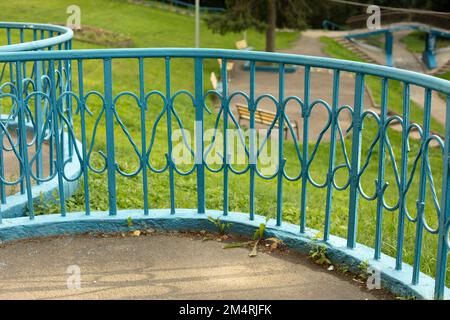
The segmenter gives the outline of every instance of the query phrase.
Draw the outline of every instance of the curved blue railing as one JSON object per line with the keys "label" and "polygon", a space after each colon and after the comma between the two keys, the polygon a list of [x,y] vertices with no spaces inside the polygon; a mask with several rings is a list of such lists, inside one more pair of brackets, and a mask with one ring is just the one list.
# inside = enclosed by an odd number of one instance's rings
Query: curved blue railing
{"label": "curved blue railing", "polygon": [[46,49],[50,50],[55,48],[64,49],[71,49],[71,41],[73,37],[73,32],[70,28],[54,25],[11,22],[0,22],[0,29],[5,31],[3,32],[7,39],[1,39],[0,52],[12,52],[23,51],[42,50]]}
{"label": "curved blue railing", "polygon": [[[20,161],[13,164],[4,163],[14,160],[6,155],[16,153],[23,160],[25,147],[30,150],[34,147],[36,154],[33,164],[35,171],[28,182],[41,186],[35,189],[40,192],[51,191],[46,183],[50,180],[44,178],[46,170],[53,174],[54,170],[54,162],[43,158],[42,147],[35,143],[43,137],[43,142],[49,146],[49,158],[54,157],[53,138],[44,131],[41,137],[43,116],[50,108],[48,102],[37,97],[33,102],[33,106],[28,105],[25,112],[23,121],[19,119],[20,115],[16,102],[0,105],[0,115],[3,128],[0,132],[0,148],[2,156],[0,160],[0,174],[2,178],[0,185],[0,197],[5,217],[20,215],[27,202],[25,186],[24,168],[20,166]],[[69,28],[56,25],[14,22],[0,22],[0,34],[5,38],[0,38],[0,53],[14,52],[70,50],[72,45],[73,31]],[[38,90],[49,93],[48,68],[47,63],[34,62],[30,64],[23,64],[19,71],[14,62],[1,62],[0,67],[0,94],[15,95],[19,87],[25,93]],[[59,61],[56,69],[57,85],[59,92],[69,91],[71,87],[70,61]],[[63,136],[63,150],[70,151],[64,155],[69,160],[73,152],[71,146],[73,141],[70,137],[66,137],[66,143]],[[25,136],[14,134],[17,129],[33,134],[33,138],[22,145],[21,140],[25,140]],[[10,177],[8,171],[19,171],[18,176]],[[14,195],[16,185],[20,186],[18,194]],[[70,101],[63,107],[71,110]],[[21,79],[20,85],[16,79]]]}
{"label": "curved blue railing", "polygon": [[[0,99],[10,99],[23,134],[30,103],[36,97],[48,102],[49,108],[43,113],[42,126],[35,128],[36,146],[41,149],[46,137],[52,136],[55,170],[45,179],[58,179],[59,212],[65,218],[67,206],[64,181],[82,179],[85,215],[91,215],[92,175],[107,175],[109,216],[121,215],[118,208],[117,179],[135,179],[142,187],[142,217],[154,214],[155,204],[149,201],[149,174],[168,174],[170,214],[176,216],[185,212],[176,206],[175,176],[196,175],[197,210],[199,214],[211,212],[205,207],[208,196],[206,175],[222,175],[223,199],[221,212],[225,218],[230,215],[230,176],[249,176],[249,183],[238,191],[248,194],[248,221],[257,220],[256,179],[272,180],[276,190],[275,229],[292,228],[285,220],[283,205],[287,183],[298,183],[299,215],[298,235],[312,234],[307,218],[319,214],[308,210],[307,199],[313,189],[324,189],[323,207],[320,240],[334,248],[341,244],[346,255],[358,254],[363,246],[357,242],[358,234],[359,206],[363,201],[375,204],[374,226],[366,226],[365,232],[373,232],[373,249],[367,248],[375,263],[381,262],[392,277],[416,290],[424,282],[430,283],[421,271],[424,238],[434,234],[436,243],[434,297],[441,300],[446,294],[447,259],[449,247],[450,203],[450,114],[447,114],[444,138],[430,132],[432,97],[435,90],[444,96],[450,108],[450,82],[422,74],[381,66],[333,59],[286,54],[207,49],[168,49],[75,50],[71,51],[1,53],[0,63],[14,63],[17,79],[9,93],[0,93]],[[267,93],[256,95],[256,64],[262,62],[278,65],[277,95]],[[248,90],[230,91],[226,67],[229,60],[250,61]],[[311,73],[314,68],[330,69],[332,80],[332,101],[311,98]],[[330,234],[334,225],[342,225],[342,221],[333,221],[333,198],[338,193],[348,194],[345,240],[338,240]],[[396,253],[393,261],[382,255],[384,215],[397,213],[396,229]],[[26,87],[21,69],[26,63],[45,64],[48,71],[45,80],[48,89]],[[277,112],[266,132],[259,139],[263,144],[257,145],[255,114],[261,107],[262,101],[270,101]],[[375,76],[381,88],[381,105],[379,113],[364,107],[365,80]],[[221,90],[205,90],[205,65],[209,59],[222,59],[221,78]],[[286,94],[286,65],[295,65],[303,70],[303,96]],[[423,124],[411,123],[410,86],[419,86],[424,90]],[[27,194],[32,192],[30,181],[37,178],[32,169],[36,157],[28,158],[26,149],[21,153],[15,148],[11,149],[21,166]],[[403,115],[388,115],[388,97],[390,85],[394,80],[402,82]],[[186,149],[189,166],[179,165],[172,140],[175,127],[183,128],[195,126],[195,138],[190,141],[187,130],[181,132],[182,147]],[[172,67],[179,60],[193,64],[193,88],[187,82],[175,91],[172,87],[176,70]],[[345,71],[354,75],[354,106],[340,104],[340,83]],[[68,177],[66,169],[69,164],[62,151],[64,132],[73,140],[80,139],[80,144],[72,143],[72,162],[80,163],[81,171],[75,176]],[[405,241],[405,225],[407,221],[415,224],[413,266],[405,266],[403,256]],[[136,157],[137,164],[133,169],[123,167],[118,161],[116,139],[120,133],[129,145],[129,157]],[[264,147],[272,137],[275,141],[276,164],[273,172],[262,171],[260,164]],[[312,143],[308,137],[312,110],[321,107],[327,119],[317,137]],[[249,137],[245,137],[232,104],[238,96],[244,101],[249,113]],[[237,128],[237,141],[244,151],[245,163],[238,165],[230,161],[231,141],[227,131],[232,128]],[[77,86],[58,89],[58,66],[61,61],[68,62]],[[288,104],[294,105],[301,114],[301,139],[297,135],[286,110]],[[326,170],[322,170],[318,178],[311,168],[317,163],[319,148],[327,144]],[[116,92],[113,72],[117,67],[126,68],[127,80],[120,86],[132,89]],[[150,78],[148,71],[160,64],[166,75],[161,84]],[[211,150],[219,140],[224,148],[218,153],[219,162],[216,167],[208,160]],[[396,123],[400,125],[399,146],[392,145],[390,128]],[[151,159],[152,151],[164,148],[168,149],[158,167]],[[29,196],[27,206],[30,220],[45,221],[45,217],[35,217],[33,197]],[[175,100],[182,96],[184,103],[183,113],[192,113],[187,121],[175,107]],[[102,81],[86,82],[94,64],[96,76],[102,70]],[[351,117],[351,126],[345,130],[340,122],[344,111]],[[218,112],[212,112],[208,105],[214,95],[219,102]],[[372,162],[378,167],[376,177],[367,176],[367,169]],[[426,212],[432,212],[436,218],[436,227],[430,226]],[[417,200],[414,217],[407,199],[412,197]],[[292,166],[286,157],[288,151],[300,164]],[[375,127],[374,134],[368,137],[367,124],[370,120]],[[209,146],[205,138],[206,129],[212,129],[213,134]],[[128,99],[126,116],[120,111],[124,97]],[[442,168],[431,167],[437,157],[443,162]],[[9,140],[11,133],[2,124],[1,130]],[[288,141],[282,133],[285,128],[294,139]],[[68,112],[67,101],[72,101],[74,113]],[[151,99],[158,99],[163,107],[155,112],[157,104]],[[411,146],[415,143],[417,154],[410,155]],[[97,110],[91,110],[94,97],[97,101]],[[7,229],[11,219],[4,219],[3,226]],[[414,142],[410,136],[416,132],[419,138]],[[330,136],[329,142],[323,142],[327,132]],[[367,180],[376,188],[367,189]],[[418,189],[413,193],[412,185],[418,183]],[[178,76],[185,80],[188,75],[184,73]],[[131,124],[124,117],[136,119]],[[363,138],[370,142],[363,146]]]}

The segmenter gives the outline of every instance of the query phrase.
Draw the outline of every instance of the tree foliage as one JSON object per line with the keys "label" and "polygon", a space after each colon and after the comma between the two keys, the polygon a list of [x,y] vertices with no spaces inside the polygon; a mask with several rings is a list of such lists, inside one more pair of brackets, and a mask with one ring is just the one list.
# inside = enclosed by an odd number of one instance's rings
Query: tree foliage
{"label": "tree foliage", "polygon": [[229,32],[240,32],[250,28],[255,28],[261,31],[267,30],[270,26],[268,23],[268,9],[270,1],[275,1],[276,5],[276,28],[302,29],[306,27],[305,18],[310,11],[305,5],[305,0],[225,0],[225,8],[227,9],[224,14],[211,16],[206,18],[209,27],[214,31],[223,34]]}

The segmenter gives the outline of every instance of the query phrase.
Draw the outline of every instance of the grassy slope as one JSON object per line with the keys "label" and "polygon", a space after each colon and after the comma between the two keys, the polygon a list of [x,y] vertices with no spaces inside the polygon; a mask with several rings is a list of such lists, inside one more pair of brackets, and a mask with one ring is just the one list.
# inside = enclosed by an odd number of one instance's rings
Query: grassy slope
{"label": "grassy slope", "polygon": [[[415,53],[421,53],[424,51],[425,47],[425,33],[420,31],[415,31],[406,35],[400,39],[401,42],[405,44],[408,50]],[[438,38],[437,41],[436,46],[438,49],[450,46],[450,39],[440,38]]]}
{"label": "grassy slope", "polygon": [[[82,23],[96,26],[129,35],[137,46],[146,47],[168,46],[187,47],[193,45],[193,22],[192,18],[118,1],[85,1],[77,1],[82,10]],[[12,21],[65,22],[65,8],[72,2],[49,0],[44,7],[40,0],[8,2],[2,5],[2,19]],[[117,177],[118,208],[139,208],[143,206],[142,173],[132,178]],[[325,190],[308,185],[307,208],[307,222],[309,227],[321,230],[324,224]],[[137,92],[137,63],[133,61],[115,61],[114,66],[114,93],[127,89]],[[276,181],[256,179],[256,208],[258,214],[273,215],[276,208]],[[158,174],[150,173],[149,178],[149,203],[152,208],[166,208],[170,205],[168,187],[168,173]],[[348,205],[348,191],[334,191],[331,230],[333,234],[345,236],[347,231]],[[230,210],[248,212],[248,199],[249,177],[245,175],[230,175]],[[375,203],[361,200],[360,206],[358,242],[373,246],[375,223]],[[284,183],[283,219],[297,224],[299,222],[300,181]],[[176,207],[196,207],[196,175],[185,177],[176,175]],[[179,89],[193,90],[193,66],[191,61],[179,60],[172,63],[172,93]],[[138,165],[138,159],[124,134],[116,127],[116,157],[120,167],[131,173]],[[108,206],[106,176],[91,173],[89,177],[91,210],[106,210]],[[118,105],[119,114],[137,145],[140,146],[140,127],[137,121],[138,108],[132,100],[124,99]],[[207,173],[207,207],[221,209],[223,200],[222,174]],[[383,251],[391,255],[395,254],[397,214],[386,212],[383,222]],[[145,75],[147,90],[153,89],[164,90],[164,61],[147,62]],[[156,141],[157,148],[152,152],[151,161],[153,165],[160,167],[164,165],[164,155],[167,151],[166,119],[164,115],[157,128]],[[319,182],[323,182],[328,165],[329,144],[322,143],[311,166],[311,176]],[[102,68],[98,61],[85,62],[85,90],[102,89]],[[202,46],[233,48],[234,42],[240,39],[240,35],[214,36],[202,25]],[[192,130],[193,106],[187,98],[180,96],[174,104],[184,124]],[[426,235],[424,246],[423,270],[432,275],[434,268],[435,239]],[[377,148],[371,162],[363,176],[363,185],[368,193],[373,193],[374,180],[377,176]],[[294,147],[290,142],[285,145],[286,169],[291,175],[297,174],[299,166]],[[405,241],[405,260],[411,264],[415,225],[407,222]],[[393,204],[398,197],[392,172],[392,163],[387,159],[388,166],[386,180],[392,182],[385,197],[389,204]],[[152,100],[148,108],[147,128],[151,127],[162,107],[160,101]],[[363,159],[367,158],[367,151],[375,132],[373,122],[364,126],[367,131],[363,138]],[[66,203],[69,210],[83,210],[84,194],[81,190]],[[252,31],[248,35],[248,43],[258,49],[263,48],[264,36]],[[278,35],[277,47],[285,47],[299,35],[288,33]],[[342,58],[352,59],[350,53],[338,47],[328,46],[329,54]],[[95,141],[94,150],[104,150],[104,131],[101,126]],[[400,136],[395,133],[389,133],[395,153],[399,154]],[[98,100],[92,98],[87,104],[97,116],[101,105]],[[211,70],[217,71],[217,62],[205,61],[205,80]],[[57,207],[40,205],[36,208],[42,212],[57,211]],[[440,164],[437,152],[432,151],[430,156],[434,167]],[[410,196],[408,207],[414,216],[416,198]],[[436,223],[435,214],[428,207],[427,215],[431,225]],[[349,176],[343,172],[337,174],[340,185],[344,183]],[[100,168],[103,164],[102,159],[95,153],[93,162]],[[215,117],[205,115],[206,127],[211,127]],[[343,163],[342,151],[338,147],[336,164]],[[95,46],[77,42],[74,48],[86,48]],[[412,185],[411,194],[417,195],[417,178]],[[417,154],[417,143],[411,143],[411,155]],[[92,132],[94,119],[88,120],[88,132]],[[346,147],[350,154],[349,139],[346,139]],[[393,101],[398,103],[398,97],[392,96]],[[441,178],[435,178],[438,186]],[[19,13],[17,7],[24,8]],[[204,81],[207,88],[210,82]],[[177,124],[173,122],[174,129]]]}

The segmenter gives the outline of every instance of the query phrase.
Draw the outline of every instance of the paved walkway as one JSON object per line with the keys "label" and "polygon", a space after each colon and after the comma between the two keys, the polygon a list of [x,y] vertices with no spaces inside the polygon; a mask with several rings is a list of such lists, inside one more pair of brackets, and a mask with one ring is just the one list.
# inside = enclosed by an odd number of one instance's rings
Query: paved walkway
{"label": "paved walkway", "polygon": [[[333,91],[333,77],[332,73],[325,69],[312,68],[311,73],[310,82],[310,98],[311,102],[317,99],[322,99],[331,106]],[[301,37],[290,49],[283,51],[288,53],[319,56],[326,56],[322,51],[323,44],[319,41],[319,37],[323,34],[330,34],[326,32],[310,31],[309,30],[302,33]],[[278,86],[278,73],[274,72],[256,72],[255,96],[257,97],[263,94],[270,94],[275,97],[279,97]],[[304,94],[304,68],[299,67],[295,73],[286,73],[285,78],[285,97],[293,95],[297,96],[303,100]],[[320,132],[322,131],[328,120],[328,114],[325,108],[321,105],[317,105],[312,111],[310,117],[309,140],[315,142]],[[340,79],[339,105],[354,105],[355,80],[353,74],[342,72]],[[229,85],[230,92],[239,90],[244,92],[249,93],[249,72],[245,71],[241,68],[242,63],[237,63],[231,75],[231,81]],[[302,129],[301,109],[297,103],[292,102],[287,105],[286,111],[288,116],[291,121],[296,120]],[[344,131],[350,126],[351,118],[348,112],[342,112],[340,116],[339,123]],[[267,99],[258,104],[258,109],[275,112],[276,109],[272,102]],[[233,112],[237,117],[237,112],[235,108],[235,103],[245,103],[243,99],[236,98],[231,103]],[[367,94],[365,94],[364,103],[367,109],[373,107],[372,103]],[[330,130],[327,130],[324,139],[329,141],[329,136]],[[299,136],[301,141],[303,135],[301,128]],[[266,126],[257,126],[257,127],[266,128]]]}
{"label": "paved walkway", "polygon": [[[291,48],[283,51],[289,53],[319,56],[327,56],[322,52],[323,45],[318,38],[322,36],[336,37],[346,35],[347,31],[305,30],[301,37]],[[407,50],[404,44],[400,42],[400,38],[411,31],[394,32],[394,65],[398,68],[402,68],[422,73],[426,72],[420,58]],[[311,102],[319,98],[331,105],[332,97],[332,74],[325,69],[312,69],[311,76]],[[267,92],[278,98],[278,73],[257,72],[255,90],[256,97]],[[323,106],[319,105],[312,110],[310,121],[309,140],[314,143],[328,121],[328,114]],[[285,96],[295,95],[304,98],[304,69],[299,67],[296,73],[286,73],[285,82],[286,86]],[[354,91],[355,84],[353,74],[343,72],[341,76],[339,101],[340,105],[354,105]],[[243,70],[238,62],[231,76],[230,91],[239,90],[249,93],[249,73]],[[432,97],[432,116],[443,125],[445,125],[445,118],[446,102],[434,91]],[[293,102],[287,105],[286,111],[289,118],[298,122],[300,126],[299,140],[302,140],[302,120],[299,105]],[[416,86],[411,86],[411,99],[420,107],[424,107],[424,89]],[[368,50],[365,46],[360,48],[375,60],[383,64],[385,59],[384,52]],[[344,133],[351,123],[351,116],[346,112],[341,114],[339,121]],[[263,110],[276,111],[275,107],[271,101],[263,100],[257,107]],[[364,109],[372,109],[376,107],[370,99],[367,89],[364,99]],[[236,98],[231,104],[233,112],[237,116],[235,105],[237,103],[245,104],[243,99]],[[329,129],[324,136],[324,140],[329,140]],[[256,128],[267,128],[263,125],[257,125]]]}
{"label": "paved walkway", "polygon": [[[221,243],[215,240],[203,241],[198,236],[181,234],[174,235],[155,233],[138,237],[114,237],[72,236],[17,242],[0,246],[0,299],[388,299],[392,297],[378,290],[369,292],[350,278],[319,267],[298,254],[288,251],[269,253],[259,253],[256,257],[250,258],[248,249],[240,248],[223,250]],[[81,273],[81,289],[68,289],[67,285],[68,277],[74,273],[67,274],[68,266],[79,266]]]}

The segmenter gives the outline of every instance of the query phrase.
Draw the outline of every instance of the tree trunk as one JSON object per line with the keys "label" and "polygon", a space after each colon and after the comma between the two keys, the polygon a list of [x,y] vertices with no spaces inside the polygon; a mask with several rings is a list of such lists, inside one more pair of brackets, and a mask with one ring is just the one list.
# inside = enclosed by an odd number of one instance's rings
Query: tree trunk
{"label": "tree trunk", "polygon": [[266,32],[266,51],[270,52],[274,52],[275,50],[276,27],[276,20],[277,14],[276,9],[276,1],[278,0],[267,0],[267,24],[268,26]]}

